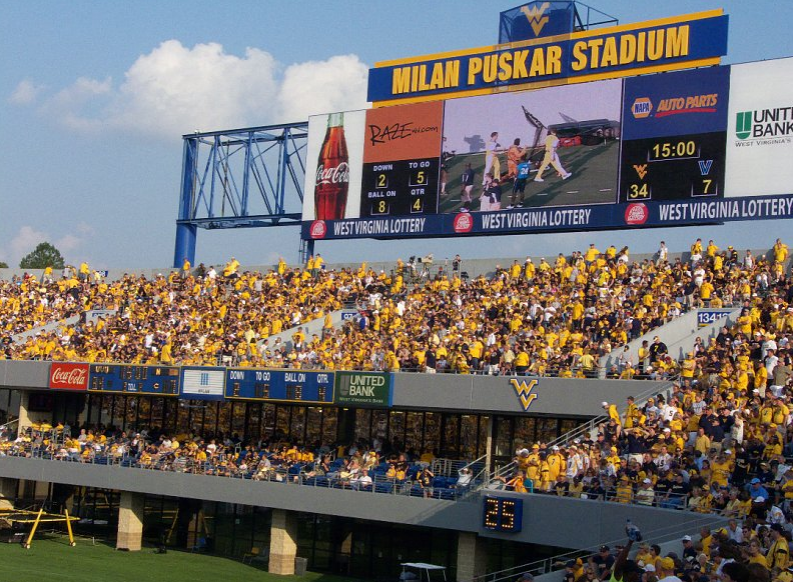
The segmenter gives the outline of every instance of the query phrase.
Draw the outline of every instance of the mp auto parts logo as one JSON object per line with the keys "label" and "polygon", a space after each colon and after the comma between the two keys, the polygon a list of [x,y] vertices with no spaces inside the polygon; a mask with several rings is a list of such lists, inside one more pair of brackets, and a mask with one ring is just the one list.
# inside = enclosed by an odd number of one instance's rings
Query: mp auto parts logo
{"label": "mp auto parts logo", "polygon": [[640,225],[645,223],[649,217],[649,211],[646,205],[642,203],[634,203],[627,206],[624,217],[626,224],[633,225]]}
{"label": "mp auto parts logo", "polygon": [[453,225],[453,229],[455,233],[466,233],[470,232],[473,228],[473,217],[468,213],[460,213],[454,218]]}
{"label": "mp auto parts logo", "polygon": [[327,232],[327,226],[324,220],[315,220],[311,225],[310,231],[310,235],[312,239],[321,239],[325,237]]}
{"label": "mp auto parts logo", "polygon": [[534,400],[538,398],[537,394],[533,392],[534,388],[538,385],[538,380],[535,379],[528,382],[523,380],[519,381],[516,379],[511,379],[510,384],[514,389],[524,411],[527,411]]}
{"label": "mp auto parts logo", "polygon": [[764,145],[769,144],[788,144],[793,142],[793,106],[781,107],[739,112],[736,115],[736,136],[739,140],[759,142]]}
{"label": "mp auto parts logo", "polygon": [[658,104],[655,118],[664,117],[672,115],[694,113],[717,113],[718,93],[710,94],[692,95],[684,97],[674,97],[660,100]]}
{"label": "mp auto parts logo", "polygon": [[544,27],[549,21],[549,17],[545,13],[550,6],[550,2],[545,2],[538,7],[533,5],[530,9],[527,5],[520,7],[521,12],[525,15],[535,35],[538,36]]}
{"label": "mp auto parts logo", "polygon": [[[656,118],[661,118],[673,115],[696,113],[717,113],[718,93],[704,94],[665,98],[658,101],[654,116]],[[650,117],[654,108],[652,101],[647,97],[637,97],[631,106],[631,112],[634,118],[641,119]]]}
{"label": "mp auto parts logo", "polygon": [[634,118],[640,119],[647,118],[651,113],[653,109],[652,101],[646,97],[640,97],[635,99],[631,107],[631,112]]}

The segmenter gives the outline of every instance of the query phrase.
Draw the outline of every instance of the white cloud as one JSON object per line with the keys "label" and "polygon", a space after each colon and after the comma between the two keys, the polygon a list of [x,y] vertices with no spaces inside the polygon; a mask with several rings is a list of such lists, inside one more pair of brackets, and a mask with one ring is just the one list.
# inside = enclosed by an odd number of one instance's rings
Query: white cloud
{"label": "white cloud", "polygon": [[49,242],[59,250],[68,263],[70,261],[68,256],[81,249],[90,239],[94,233],[93,227],[85,223],[81,223],[75,226],[76,232],[68,232],[57,238],[53,237],[46,231],[38,230],[34,227],[29,225],[23,225],[19,230],[5,246],[0,246],[0,259],[12,266],[18,265],[21,258],[33,251],[37,245],[43,242]]}
{"label": "white cloud", "polygon": [[337,111],[362,109],[366,107],[366,96],[368,67],[358,59],[356,55],[333,56],[325,61],[313,61],[291,65],[286,69],[278,97],[285,122],[304,120],[313,114]]}
{"label": "white cloud", "polygon": [[27,105],[35,102],[39,95],[47,87],[33,83],[30,79],[25,79],[19,83],[8,99],[9,103],[17,105]]}
{"label": "white cloud", "polygon": [[242,56],[230,54],[218,43],[198,44],[191,48],[183,46],[178,40],[168,40],[136,60],[125,73],[123,82],[118,86],[109,78],[98,80],[81,77],[46,100],[41,110],[67,127],[80,131],[111,131],[124,130],[173,139],[196,130],[207,131],[303,120],[312,114],[336,110],[360,109],[366,106],[366,84],[368,67],[354,55],[335,56],[325,61],[313,61],[282,66],[269,52],[249,47]]}

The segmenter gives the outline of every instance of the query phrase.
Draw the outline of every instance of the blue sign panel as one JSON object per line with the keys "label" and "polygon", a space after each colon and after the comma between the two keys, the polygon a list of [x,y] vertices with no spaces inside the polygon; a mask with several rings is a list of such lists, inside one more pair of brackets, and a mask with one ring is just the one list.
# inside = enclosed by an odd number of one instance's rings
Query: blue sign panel
{"label": "blue sign panel", "polygon": [[717,132],[727,132],[730,67],[724,66],[630,78],[625,80],[624,87],[622,139],[627,140]]}
{"label": "blue sign panel", "polygon": [[238,399],[260,401],[305,403],[310,404],[331,404],[334,399],[334,374],[326,371],[235,368],[226,370],[225,395],[226,399]]}
{"label": "blue sign panel", "polygon": [[697,313],[697,319],[698,327],[705,327],[729,315],[730,310],[711,309],[700,309]]}
{"label": "blue sign panel", "polygon": [[[302,226],[302,237],[307,238],[336,239],[440,236],[444,237],[523,233],[583,231],[655,226],[671,226],[703,224],[719,224],[723,222],[765,219],[793,219],[793,193],[788,195],[685,200],[671,201],[653,201],[557,208],[506,209],[498,212],[474,212],[428,216],[418,220],[421,226],[413,230],[392,230],[392,223],[401,219],[368,219],[304,222]],[[317,235],[318,229],[313,228],[319,222],[323,222],[322,235]]]}
{"label": "blue sign panel", "polygon": [[89,371],[89,381],[88,390],[92,392],[103,392],[175,396],[179,396],[180,376],[180,368],[172,366],[158,366],[115,364],[91,364]]}
{"label": "blue sign panel", "polygon": [[573,32],[575,8],[573,1],[535,1],[500,13],[499,44],[502,44],[563,34],[569,34]]}

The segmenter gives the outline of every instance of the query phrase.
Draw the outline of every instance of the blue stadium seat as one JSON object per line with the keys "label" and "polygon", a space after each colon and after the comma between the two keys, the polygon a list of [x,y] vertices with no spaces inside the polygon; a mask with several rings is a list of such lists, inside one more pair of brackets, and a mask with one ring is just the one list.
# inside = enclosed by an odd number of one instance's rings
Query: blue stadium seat
{"label": "blue stadium seat", "polygon": [[379,482],[374,485],[376,493],[393,493],[393,486],[391,483],[383,482]]}

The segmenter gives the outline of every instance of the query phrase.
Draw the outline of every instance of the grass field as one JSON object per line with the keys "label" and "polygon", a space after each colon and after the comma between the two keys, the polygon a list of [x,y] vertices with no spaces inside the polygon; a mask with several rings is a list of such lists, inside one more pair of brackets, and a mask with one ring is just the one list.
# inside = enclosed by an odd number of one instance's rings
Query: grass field
{"label": "grass field", "polygon": [[303,582],[344,582],[346,578],[309,572],[303,577],[288,577],[269,574],[258,566],[243,565],[238,561],[203,554],[169,551],[165,554],[156,554],[152,548],[145,548],[139,552],[118,552],[111,546],[98,542],[94,546],[91,540],[78,539],[76,547],[69,547],[67,538],[37,538],[28,551],[17,544],[0,544],[0,580],[12,580],[16,582],[39,582],[51,580],[82,582],[191,582],[207,580],[244,580],[248,582],[287,582],[299,580]]}
{"label": "grass field", "polygon": [[[619,141],[611,140],[605,144],[591,146],[585,145],[560,148],[559,154],[563,167],[573,175],[563,182],[551,165],[545,172],[542,183],[532,182],[536,175],[537,163],[532,164],[532,172],[525,191],[523,207],[563,206],[584,204],[611,203],[616,202],[619,161]],[[485,153],[474,154],[459,154],[446,161],[448,176],[445,196],[440,201],[440,213],[456,212],[460,207],[460,178],[466,163],[470,162],[476,174],[473,198],[474,202],[473,210],[479,210],[478,198],[481,193]],[[511,182],[502,186],[503,193],[501,204],[502,210],[507,207],[512,189]],[[500,154],[502,176],[507,173],[506,155]]]}

